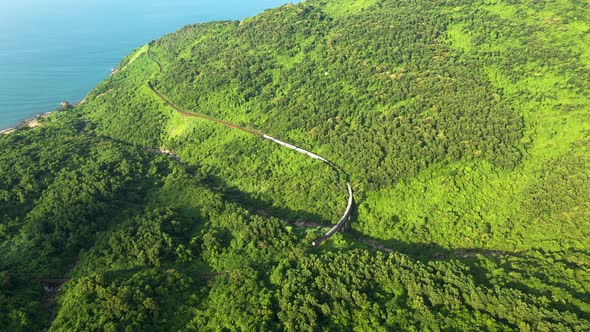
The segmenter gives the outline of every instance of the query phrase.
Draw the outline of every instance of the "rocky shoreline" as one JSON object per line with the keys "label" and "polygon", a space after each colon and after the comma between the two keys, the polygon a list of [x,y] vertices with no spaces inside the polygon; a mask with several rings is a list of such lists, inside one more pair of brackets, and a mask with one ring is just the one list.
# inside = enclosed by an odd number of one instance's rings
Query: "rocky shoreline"
{"label": "rocky shoreline", "polygon": [[11,133],[17,130],[15,129],[17,128],[8,128],[0,131],[0,135],[6,135]]}
{"label": "rocky shoreline", "polygon": [[53,113],[54,112],[47,112],[40,114],[36,115],[32,118],[26,119],[20,122],[16,127],[12,128],[8,128],[0,131],[0,135],[7,135],[12,133],[20,129],[25,128],[32,128],[40,126],[41,124],[39,121],[39,119],[43,118]]}
{"label": "rocky shoreline", "polygon": [[35,115],[34,117],[23,120],[16,126],[13,128],[7,128],[0,131],[0,135],[7,135],[12,133],[20,129],[25,128],[32,128],[37,127],[43,125],[38,121],[41,119],[48,116],[53,113],[59,111],[63,111],[81,104],[81,102],[73,103],[75,104],[70,104],[64,101],[60,103],[61,108],[55,111],[51,111]]}

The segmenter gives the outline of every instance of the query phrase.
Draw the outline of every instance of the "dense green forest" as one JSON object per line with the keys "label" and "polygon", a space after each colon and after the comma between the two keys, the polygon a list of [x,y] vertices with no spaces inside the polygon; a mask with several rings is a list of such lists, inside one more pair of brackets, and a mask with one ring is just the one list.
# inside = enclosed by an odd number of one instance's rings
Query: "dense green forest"
{"label": "dense green forest", "polygon": [[[80,106],[65,108],[41,119],[41,127],[21,129],[0,137],[0,331],[174,331],[178,330],[395,331],[487,330],[492,331],[590,331],[590,64],[590,5],[587,1],[504,0],[309,0],[272,9],[249,19],[190,25],[139,48],[123,59],[114,73],[90,92]],[[148,81],[178,107],[264,133],[316,153],[335,163],[339,170],[254,135],[177,112],[151,90]],[[346,181],[355,189],[355,206],[350,230],[336,235],[315,248],[309,245],[339,219],[347,203]]]}

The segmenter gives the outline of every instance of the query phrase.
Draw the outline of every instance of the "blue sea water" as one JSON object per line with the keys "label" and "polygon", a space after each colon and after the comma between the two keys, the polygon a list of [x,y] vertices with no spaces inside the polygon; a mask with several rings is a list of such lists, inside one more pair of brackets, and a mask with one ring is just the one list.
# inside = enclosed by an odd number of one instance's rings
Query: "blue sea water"
{"label": "blue sea water", "polygon": [[296,1],[280,0],[115,0],[0,0],[0,129],[14,126],[23,119],[58,108],[60,101],[66,100],[70,102],[81,101],[88,91],[110,74],[110,70],[127,54],[137,47],[189,24],[215,20],[240,19],[255,15],[265,9]]}

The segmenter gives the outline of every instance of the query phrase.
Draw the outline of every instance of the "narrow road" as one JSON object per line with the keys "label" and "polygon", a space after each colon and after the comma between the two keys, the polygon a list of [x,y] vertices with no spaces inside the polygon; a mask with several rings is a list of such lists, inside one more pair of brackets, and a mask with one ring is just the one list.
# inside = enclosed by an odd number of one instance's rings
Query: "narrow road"
{"label": "narrow road", "polygon": [[151,82],[148,82],[150,89],[162,100],[175,110],[182,115],[186,117],[194,117],[203,119],[218,123],[223,125],[229,128],[236,129],[246,132],[250,134],[258,136],[263,137],[264,134],[258,130],[245,128],[223,120],[219,119],[200,113],[190,113],[183,110],[170,101],[162,94],[155,87]]}
{"label": "narrow road", "polygon": [[[303,154],[313,159],[320,160],[338,172],[342,172],[340,168],[330,161],[312,152],[303,149],[294,145],[284,142],[265,134],[260,130],[242,127],[227,121],[212,117],[207,114],[187,112],[176,105],[165,96],[148,80],[148,87],[163,101],[180,114],[186,117],[195,117],[218,123],[232,129],[237,129],[250,134],[261,137],[282,146]],[[312,242],[312,246],[317,246],[329,238],[338,231],[343,229],[345,225],[349,222],[354,202],[353,192],[350,183],[346,182],[349,196],[346,209],[341,219],[327,232],[323,236]],[[150,42],[148,45],[147,55],[152,61],[158,65],[160,74],[164,70],[161,63],[154,59],[151,48],[154,42]]]}
{"label": "narrow road", "polygon": [[154,58],[151,52],[151,46],[155,43],[155,39],[148,44],[147,54],[150,59],[157,64],[159,68],[159,69],[160,74],[163,70],[163,67],[161,63]]}

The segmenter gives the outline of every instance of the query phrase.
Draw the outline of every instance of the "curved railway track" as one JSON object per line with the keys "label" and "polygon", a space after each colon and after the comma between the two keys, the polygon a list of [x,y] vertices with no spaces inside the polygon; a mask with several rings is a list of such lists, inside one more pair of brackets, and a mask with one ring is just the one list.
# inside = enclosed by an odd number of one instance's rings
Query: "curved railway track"
{"label": "curved railway track", "polygon": [[[227,121],[196,112],[187,112],[176,105],[164,95],[148,80],[147,84],[154,94],[177,112],[185,117],[192,117],[199,118],[220,124],[231,129],[236,129],[260,137],[287,148],[306,155],[310,158],[322,161],[332,168],[337,172],[343,172],[339,167],[327,159],[319,155],[296,146],[267,135],[258,129],[242,127]],[[350,219],[354,202],[353,190],[348,181],[346,184],[349,195],[345,212],[338,222],[327,231],[324,235],[312,242],[312,246],[317,246],[329,238],[337,232],[345,228]],[[148,43],[147,54],[148,58],[158,65],[160,74],[163,70],[163,65],[156,60],[153,56],[151,49],[153,42]]]}
{"label": "curved railway track", "polygon": [[336,225],[329,229],[323,236],[312,242],[312,246],[316,246],[329,238],[338,231],[344,228],[346,224],[350,219],[351,214],[354,201],[352,188],[348,182],[347,187],[349,195],[347,207],[343,215]]}

